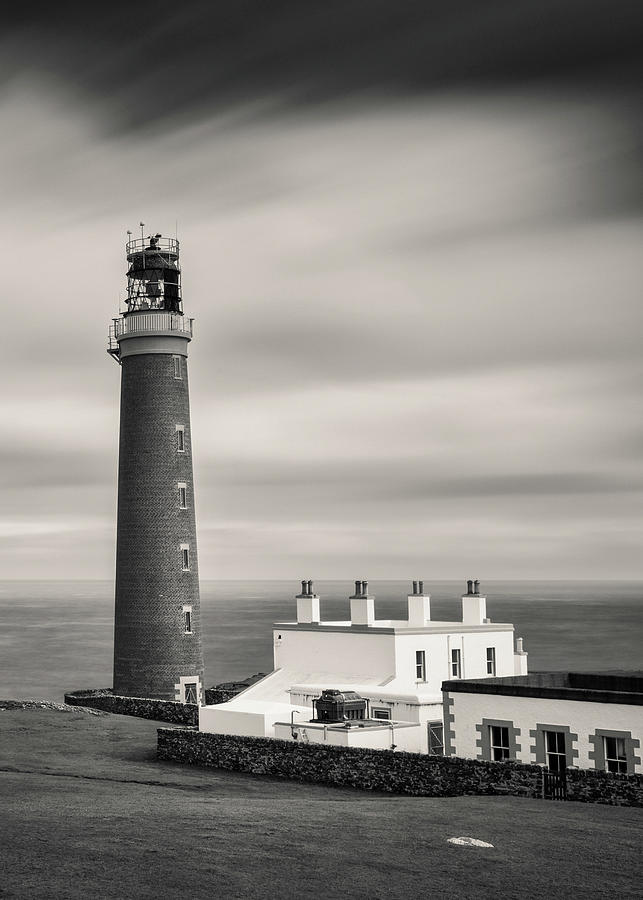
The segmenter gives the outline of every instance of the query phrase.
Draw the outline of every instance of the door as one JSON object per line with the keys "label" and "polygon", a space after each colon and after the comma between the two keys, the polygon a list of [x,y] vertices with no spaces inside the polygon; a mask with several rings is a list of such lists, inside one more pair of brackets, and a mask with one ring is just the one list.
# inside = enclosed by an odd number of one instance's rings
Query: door
{"label": "door", "polygon": [[192,704],[197,704],[198,702],[197,683],[185,683],[185,703]]}

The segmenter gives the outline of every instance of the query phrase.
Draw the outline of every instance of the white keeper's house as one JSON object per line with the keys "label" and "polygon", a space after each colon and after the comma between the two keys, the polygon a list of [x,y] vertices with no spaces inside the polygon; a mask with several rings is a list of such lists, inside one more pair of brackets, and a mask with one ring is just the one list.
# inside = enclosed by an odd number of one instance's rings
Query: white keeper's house
{"label": "white keeper's house", "polygon": [[462,602],[462,621],[438,621],[431,619],[430,598],[421,582],[413,582],[413,591],[408,597],[408,614],[405,620],[375,620],[374,597],[368,593],[368,582],[357,581],[350,602],[350,620],[324,622],[320,615],[320,597],[314,593],[313,582],[304,582],[297,598],[297,620],[273,625],[274,671],[226,703],[200,707],[199,729],[204,732],[264,737],[386,749],[394,748],[421,753],[444,753],[442,682],[455,679],[480,679],[527,674],[527,655],[511,624],[490,622],[486,614],[486,598],[480,594],[478,582],[469,581]]}
{"label": "white keeper's house", "polygon": [[443,684],[445,703],[445,753],[462,757],[486,760],[510,760],[542,764],[552,771],[562,772],[567,768],[595,769],[624,774],[642,773],[640,741],[643,737],[643,672],[606,672],[588,673],[560,672],[538,672],[519,677],[500,677],[488,679],[450,680]]}

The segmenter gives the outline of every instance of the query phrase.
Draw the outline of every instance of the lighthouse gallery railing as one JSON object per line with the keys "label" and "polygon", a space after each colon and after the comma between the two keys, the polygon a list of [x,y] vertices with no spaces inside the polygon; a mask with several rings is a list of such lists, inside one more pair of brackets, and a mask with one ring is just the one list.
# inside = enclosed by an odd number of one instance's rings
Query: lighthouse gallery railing
{"label": "lighthouse gallery railing", "polygon": [[131,334],[148,333],[162,333],[173,332],[193,336],[193,319],[176,313],[168,312],[154,312],[152,313],[136,313],[132,315],[114,318],[109,330],[108,352],[112,353],[118,350],[118,338]]}

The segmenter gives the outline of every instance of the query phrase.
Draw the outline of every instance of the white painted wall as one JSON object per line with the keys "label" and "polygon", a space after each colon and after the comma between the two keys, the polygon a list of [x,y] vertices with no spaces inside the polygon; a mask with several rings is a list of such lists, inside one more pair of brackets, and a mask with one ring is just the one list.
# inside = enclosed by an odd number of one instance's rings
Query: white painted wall
{"label": "white painted wall", "polygon": [[[421,725],[411,726],[407,725],[388,727],[381,727],[365,729],[354,728],[350,729],[326,729],[326,732],[316,724],[311,726],[303,722],[295,725],[294,731],[297,735],[296,741],[303,743],[315,743],[349,747],[361,747],[375,749],[391,749],[391,744],[395,743],[395,750],[421,753]],[[275,737],[284,740],[295,740],[291,726],[286,723],[275,723]]]}
{"label": "white painted wall", "polygon": [[[397,673],[396,684],[406,680],[418,689],[440,695],[442,682],[451,679],[451,650],[457,648],[461,650],[462,668],[461,678],[488,678],[486,664],[486,649],[494,646],[496,650],[496,676],[514,675],[514,662],[513,631],[459,632],[455,630],[451,633],[395,634],[395,649]],[[426,650],[426,686],[415,681],[415,655],[417,650]]]}
{"label": "white painted wall", "polygon": [[[539,723],[551,725],[569,726],[571,733],[578,733],[578,740],[574,745],[580,755],[571,762],[581,768],[595,769],[594,761],[587,754],[594,748],[587,738],[598,729],[628,731],[643,744],[643,706],[541,698],[521,697],[472,693],[450,692],[449,697],[454,701],[450,709],[455,718],[455,724],[451,726],[455,732],[455,755],[475,759],[480,751],[476,744],[479,734],[476,730],[476,725],[482,723],[483,718],[511,721],[521,732],[517,740],[521,748],[518,759],[523,762],[532,763],[536,761],[529,748],[535,743],[529,733]],[[636,772],[643,771],[643,766],[637,765]],[[643,758],[640,747],[635,754]]]}
{"label": "white painted wall", "polygon": [[229,735],[236,735],[262,737],[274,737],[274,722],[289,719],[293,710],[299,711],[301,718],[308,718],[311,710],[280,703],[262,703],[257,701],[243,705],[231,701],[226,703],[201,707],[199,711],[199,731]]}
{"label": "white painted wall", "polygon": [[341,675],[357,675],[361,674],[380,675],[383,680],[395,673],[395,656],[394,635],[390,633],[367,633],[340,631],[277,630],[273,631],[275,668],[285,668],[302,672],[336,672],[341,682]]}

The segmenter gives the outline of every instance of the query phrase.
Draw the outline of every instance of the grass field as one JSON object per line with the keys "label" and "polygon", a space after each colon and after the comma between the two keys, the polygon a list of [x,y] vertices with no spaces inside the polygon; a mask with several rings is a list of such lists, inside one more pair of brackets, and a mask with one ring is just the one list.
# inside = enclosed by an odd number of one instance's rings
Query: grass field
{"label": "grass field", "polygon": [[[640,897],[641,812],[634,809],[499,797],[411,798],[319,787],[155,761],[156,723],[118,716],[35,709],[0,712],[0,898],[299,898],[308,894],[323,898],[549,898]],[[447,840],[460,835],[492,842],[494,849],[453,846]]]}

